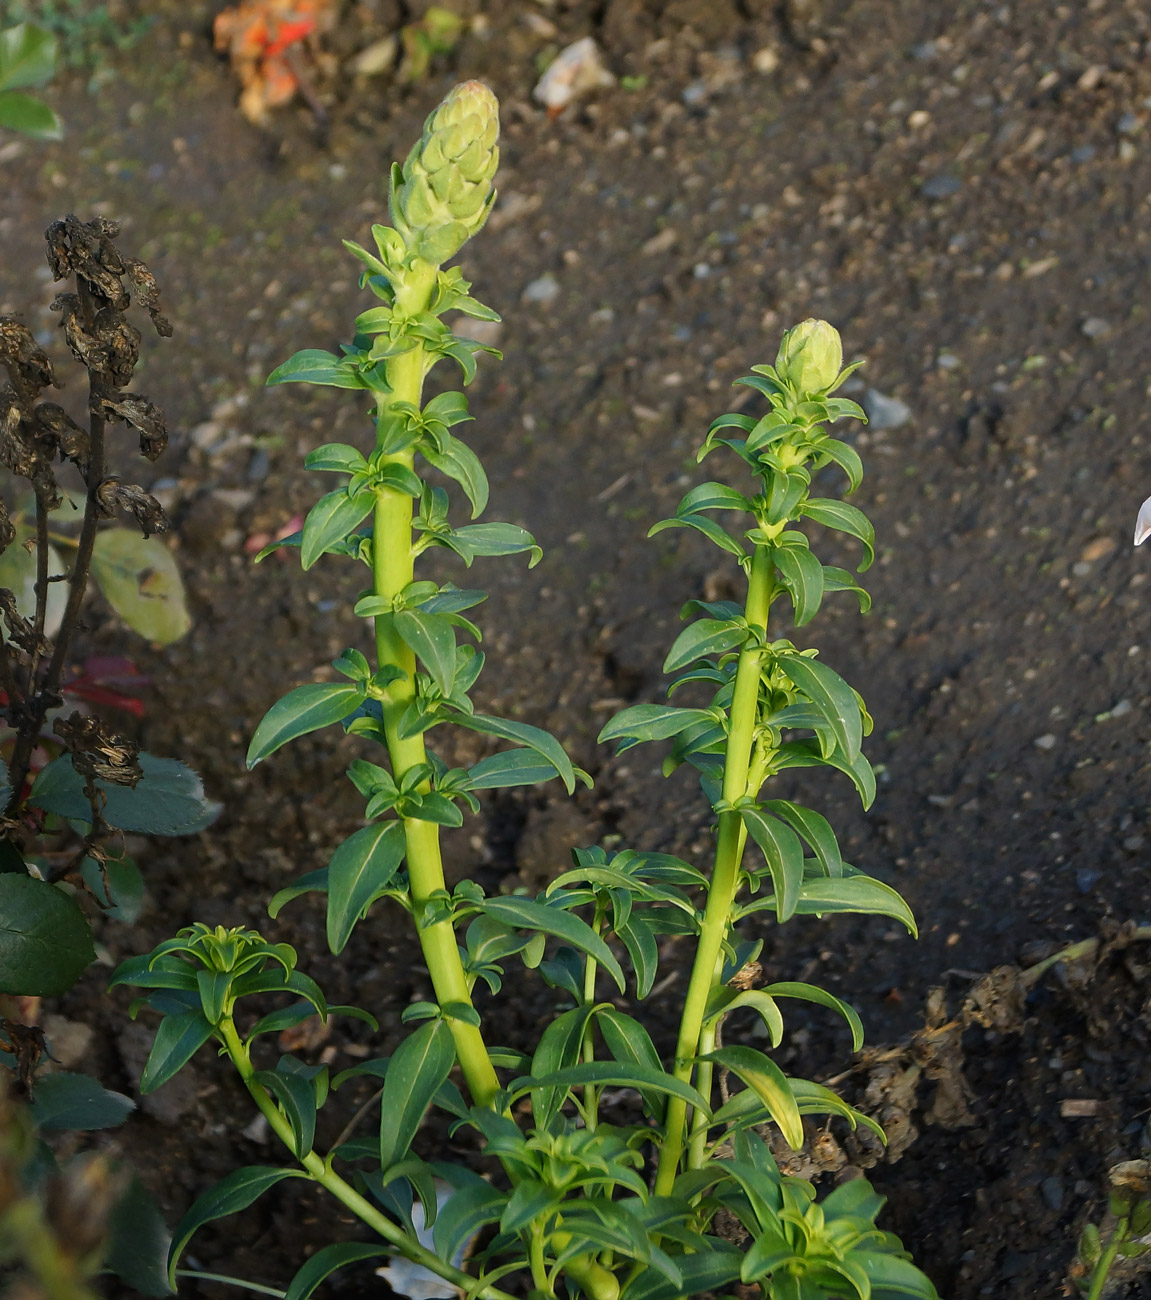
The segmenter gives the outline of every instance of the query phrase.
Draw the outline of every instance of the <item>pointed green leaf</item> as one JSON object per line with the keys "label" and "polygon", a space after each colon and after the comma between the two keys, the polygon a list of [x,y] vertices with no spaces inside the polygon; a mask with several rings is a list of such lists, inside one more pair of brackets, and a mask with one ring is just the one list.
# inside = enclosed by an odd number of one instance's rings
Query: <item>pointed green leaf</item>
{"label": "pointed green leaf", "polygon": [[[589,1020],[597,1010],[595,1004],[585,1003],[553,1019],[544,1030],[529,1067],[533,1075],[545,1075],[576,1064],[579,1059]],[[534,1121],[538,1129],[545,1129],[564,1101],[566,1089],[541,1089],[532,1092],[531,1101]],[[509,1231],[505,1217],[503,1230]]]}
{"label": "pointed green leaf", "polygon": [[488,1183],[484,1182],[457,1189],[440,1209],[433,1231],[434,1248],[441,1259],[455,1259],[481,1228],[500,1219],[509,1195]]}
{"label": "pointed green leaf", "polygon": [[797,627],[805,625],[815,616],[820,607],[824,593],[824,570],[820,561],[806,546],[792,547],[776,546],[773,550],[773,557],[785,585],[792,598],[794,611],[794,622]]}
{"label": "pointed green leaf", "polygon": [[852,763],[846,762],[838,749],[826,756],[822,754],[818,742],[814,740],[801,740],[784,743],[777,752],[776,770],[793,767],[828,766],[845,773],[853,782],[866,810],[875,799],[875,776],[868,759],[861,752]]}
{"label": "pointed green leaf", "polygon": [[381,1102],[380,1165],[385,1171],[405,1156],[429,1106],[437,1091],[447,1079],[455,1062],[455,1050],[451,1032],[444,1020],[438,1019],[424,1024],[402,1042],[390,1060],[385,1078]]}
{"label": "pointed green leaf", "polygon": [[183,581],[174,556],[162,542],[153,537],[143,537],[136,530],[112,528],[100,532],[96,538],[92,555],[92,574],[115,613],[134,631],[158,645],[168,645],[181,638],[191,626]]}
{"label": "pointed green leaf", "polygon": [[851,1257],[863,1270],[871,1284],[871,1300],[901,1300],[906,1297],[916,1300],[939,1300],[937,1292],[930,1280],[909,1261],[895,1254],[856,1250]]}
{"label": "pointed green leaf", "polygon": [[633,913],[627,923],[617,926],[617,935],[627,951],[633,967],[636,979],[636,996],[641,999],[646,998],[653,987],[658,964],[658,946],[654,937],[653,929],[644,916]]}
{"label": "pointed green leaf", "polygon": [[213,1027],[199,1009],[165,1016],[157,1030],[150,1053],[140,1080],[140,1094],[152,1092],[173,1077],[212,1035]]}
{"label": "pointed green leaf", "polygon": [[884,915],[900,921],[914,937],[918,933],[913,914],[905,901],[892,887],[863,873],[835,879],[817,879],[806,882],[801,889],[796,912],[800,914],[852,913]]}
{"label": "pointed green leaf", "polygon": [[406,609],[395,615],[395,630],[421,661],[444,696],[450,695],[455,676],[456,662],[455,630],[447,615],[429,613],[421,609]]}
{"label": "pointed green leaf", "polygon": [[[598,1012],[596,1022],[607,1049],[615,1061],[627,1065],[637,1065],[656,1071],[663,1071],[662,1062],[647,1030],[640,1022],[611,1006],[604,1006]],[[662,1123],[666,1107],[663,1096],[659,1091],[651,1088],[640,1088],[649,1111],[658,1123]]]}
{"label": "pointed green leaf", "polygon": [[826,665],[814,659],[792,652],[787,652],[776,655],[777,661],[798,689],[802,691],[825,718],[846,761],[851,762],[859,755],[862,741],[862,722],[859,704],[854,692],[841,677]]}
{"label": "pointed green leaf", "polygon": [[489,490],[488,480],[482,465],[475,453],[461,440],[448,435],[443,450],[438,449],[427,440],[421,444],[421,453],[430,464],[461,485],[472,507],[471,516],[474,520],[483,512],[487,505]]}
{"label": "pointed green leaf", "polygon": [[728,620],[700,619],[685,629],[676,639],[663,665],[664,674],[674,673],[699,659],[728,652],[744,643],[751,634],[746,624]]}
{"label": "pointed green leaf", "polygon": [[378,893],[391,882],[404,858],[405,838],[402,824],[396,821],[374,823],[354,833],[336,849],[328,869],[327,942],[334,955],[343,950],[354,927]]}
{"label": "pointed green leaf", "polygon": [[488,715],[476,713],[471,715],[458,714],[455,718],[457,724],[470,730],[508,740],[532,750],[552,765],[563,782],[569,794],[575,791],[576,772],[570,760],[560,743],[549,733],[534,726]]}
{"label": "pointed green leaf", "polygon": [[350,1264],[387,1255],[390,1249],[384,1246],[355,1242],[340,1242],[327,1245],[318,1250],[294,1276],[285,1295],[285,1300],[308,1300],[320,1284],[333,1273]]}
{"label": "pointed green leaf", "polygon": [[784,800],[767,800],[761,805],[764,809],[786,822],[807,841],[829,876],[838,876],[842,874],[842,859],[835,834],[826,818],[812,809]]}
{"label": "pointed green leaf", "polygon": [[57,48],[55,36],[45,28],[31,23],[23,22],[0,31],[0,91],[8,91],[43,85],[51,79],[55,70]]}
{"label": "pointed green leaf", "polygon": [[343,541],[372,510],[376,499],[375,493],[369,489],[363,489],[350,497],[345,489],[338,489],[320,498],[305,519],[301,543],[301,565],[304,570],[310,569],[321,556]]}
{"label": "pointed green leaf", "polygon": [[874,529],[870,521],[862,511],[849,503],[834,499],[814,498],[806,501],[801,508],[802,514],[824,525],[853,537],[860,541],[864,554],[858,569],[861,572],[869,568],[874,558]]}
{"label": "pointed green leaf", "polygon": [[851,1005],[818,986],[792,981],[783,981],[766,986],[760,991],[775,997],[789,997],[808,1001],[833,1010],[843,1017],[848,1024],[852,1034],[852,1050],[858,1052],[862,1047],[864,1039],[863,1028],[859,1015]]}
{"label": "pointed green leaf", "polygon": [[712,722],[714,717],[707,710],[684,708],[659,704],[640,704],[625,709],[616,714],[604,727],[597,738],[598,743],[623,738],[628,742],[621,746],[621,752],[637,743],[666,739],[677,735],[692,724]]}
{"label": "pointed green leaf", "polygon": [[467,789],[472,790],[503,788],[541,783],[557,777],[556,767],[551,762],[542,759],[532,750],[511,750],[497,753],[480,760],[468,769]]}
{"label": "pointed green leaf", "polygon": [[20,132],[35,139],[56,140],[62,138],[63,128],[61,120],[49,106],[39,99],[20,91],[0,91],[0,127]]}
{"label": "pointed green leaf", "polygon": [[749,833],[764,854],[771,874],[776,902],[777,918],[781,924],[794,915],[803,878],[803,849],[798,837],[786,824],[764,814],[758,806],[737,806],[737,810]]}
{"label": "pointed green leaf", "polygon": [[354,367],[348,365],[344,359],[322,350],[306,349],[298,352],[275,368],[265,381],[266,387],[293,382],[300,382],[349,389],[359,389],[367,386]]}
{"label": "pointed green leaf", "polygon": [[359,683],[340,682],[308,684],[295,688],[275,703],[267,712],[257,728],[249,747],[246,762],[249,770],[290,740],[343,720],[358,709],[366,697],[365,687]]}
{"label": "pointed green leaf", "polygon": [[276,892],[268,904],[268,914],[274,920],[282,908],[286,903],[308,892],[326,892],[328,867],[324,867],[304,874],[291,884]]}
{"label": "pointed green leaf", "polygon": [[254,1072],[253,1078],[273,1096],[291,1127],[295,1155],[301,1159],[311,1151],[314,1143],[317,1105],[315,1088],[311,1080],[301,1074],[288,1071],[272,1070],[263,1070]]}
{"label": "pointed green leaf", "polygon": [[473,555],[488,557],[506,556],[525,552],[530,554],[529,568],[534,567],[542,556],[542,551],[528,531],[516,525],[502,522],[466,525],[454,531],[454,535],[462,541]]}
{"label": "pointed green leaf", "polygon": [[168,1279],[175,1290],[177,1266],[185,1248],[196,1231],[206,1223],[237,1213],[249,1206],[265,1191],[284,1179],[291,1177],[304,1177],[303,1171],[263,1166],[252,1166],[235,1171],[210,1190],[198,1197],[174,1231],[168,1259]]}
{"label": "pointed green leaf", "polygon": [[804,1139],[802,1121],[797,1104],[786,1077],[775,1063],[763,1053],[750,1047],[735,1045],[721,1048],[701,1058],[724,1066],[756,1094],[776,1123],[789,1146],[795,1151],[802,1147]]}
{"label": "pointed green leaf", "polygon": [[741,542],[727,533],[719,522],[705,515],[690,515],[681,518],[677,517],[660,521],[649,530],[649,536],[654,536],[669,529],[686,527],[703,534],[721,550],[738,558],[747,554]]}
{"label": "pointed green leaf", "polygon": [[306,454],[304,462],[305,468],[314,471],[337,472],[351,474],[367,472],[368,466],[363,454],[356,447],[343,443],[327,443],[313,449]]}
{"label": "pointed green leaf", "polygon": [[710,1117],[711,1108],[697,1090],[662,1070],[639,1064],[623,1064],[616,1062],[596,1061],[577,1065],[536,1078],[528,1076],[514,1080],[508,1087],[514,1099],[541,1087],[573,1088],[590,1084],[633,1088],[639,1091],[651,1089],[677,1097]]}
{"label": "pointed green leaf", "polygon": [[480,911],[515,928],[539,931],[562,939],[577,949],[595,958],[611,976],[621,992],[625,992],[625,982],[622,970],[612,951],[588,924],[570,912],[529,899],[517,896],[487,898],[477,905]]}
{"label": "pointed green leaf", "polygon": [[685,516],[697,511],[712,509],[750,511],[751,503],[744,495],[732,488],[716,482],[706,482],[696,486],[685,495],[677,508],[677,515]]}

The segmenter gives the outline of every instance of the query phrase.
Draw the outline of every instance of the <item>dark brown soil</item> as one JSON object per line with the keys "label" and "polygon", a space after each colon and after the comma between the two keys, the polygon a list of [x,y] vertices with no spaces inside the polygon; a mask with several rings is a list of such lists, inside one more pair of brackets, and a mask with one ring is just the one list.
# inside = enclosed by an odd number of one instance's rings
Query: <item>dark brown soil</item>
{"label": "dark brown soil", "polygon": [[[125,245],[159,276],[177,337],[149,347],[139,386],[168,411],[174,447],[158,467],[196,620],[183,643],[152,653],[99,615],[92,645],[133,654],[155,680],[143,740],[196,766],[226,812],[207,834],[146,849],[149,903],[138,927],[100,930],[108,962],[142,951],[190,920],[258,925],[293,943],[334,1001],[356,1001],[381,1015],[381,1035],[339,1025],[330,1045],[387,1051],[403,1005],[425,992],[399,921],[382,914],[360,927],[340,964],[326,953],[320,909],[305,899],[268,923],[265,901],[285,881],[324,862],[358,815],[340,775],[355,747],[325,732],[246,774],[242,752],[262,711],[358,635],[349,607],[358,579],[332,561],[302,576],[293,562],[252,564],[243,543],[309,506],[318,490],[301,457],[317,439],[357,439],[364,415],[349,395],[260,385],[270,368],[300,347],[333,347],[357,311],[356,267],[338,245],[384,217],[384,174],[448,84],[466,75],[489,79],[505,105],[501,213],[463,259],[478,294],[504,314],[504,363],[485,365],[471,395],[474,443],[492,475],[492,516],[524,523],[546,549],[539,569],[504,562],[481,571],[489,656],[484,705],[553,729],[596,778],[596,790],[566,802],[551,792],[497,798],[450,843],[452,867],[490,888],[554,875],[572,845],[604,840],[703,855],[708,821],[688,779],[662,780],[654,752],[613,759],[593,738],[615,707],[661,695],[660,664],[683,601],[723,582],[712,552],[680,533],[644,540],[697,474],[691,457],[709,420],[731,403],[730,381],[773,354],[782,328],[812,314],[833,320],[871,387],[911,408],[902,426],[857,433],[868,475],[859,495],[881,538],[870,618],[831,608],[805,633],[864,692],[877,724],[868,752],[883,774],[874,808],[863,814],[838,780],[803,779],[805,797],[827,811],[853,861],[902,890],[922,923],[918,944],[882,921],[798,922],[764,936],[773,975],[817,979],[857,1003],[873,1043],[894,1043],[922,1026],[930,989],[942,985],[955,1007],[978,973],[1148,916],[1151,613],[1145,554],[1129,547],[1136,508],[1151,489],[1151,446],[1143,422],[1151,375],[1145,296],[1151,259],[1151,16],[1139,1],[677,0],[483,4],[485,22],[419,87],[340,80],[326,137],[304,107],[285,111],[261,132],[236,115],[231,74],[210,49],[211,4],[149,4],[157,21],[95,97],[65,77],[53,95],[69,126],[63,144],[5,147],[0,307],[49,330],[41,231],[64,211],[122,217]],[[890,1199],[889,1221],[951,1300],[1060,1297],[1082,1224],[1103,1216],[1107,1166],[1142,1153],[1150,1089],[1147,953],[1136,943],[1091,972],[1040,981],[1011,1033],[971,1027],[963,1038],[970,1124],[931,1125],[932,1088],[921,1090],[908,1121],[924,1131],[899,1160],[871,1171]],[[171,1218],[237,1162],[279,1158],[236,1132],[249,1115],[225,1069],[204,1056],[185,1083],[149,1102],[120,1136]],[[294,1185],[197,1240],[191,1254],[204,1265],[281,1284],[337,1221],[308,1191]],[[627,83],[550,124],[529,97],[543,49],[591,33]],[[99,1030],[86,1068],[127,1089],[145,1048],[97,966],[58,1010]],[[528,1046],[553,1007],[548,990],[525,983],[499,1005],[496,1038]],[[828,1078],[850,1067],[845,1038],[816,1018],[781,1061]],[[348,19],[353,44],[383,33],[390,5],[362,2]],[[524,299],[525,287],[548,274],[559,287],[550,304]],[[680,979],[651,1012],[666,1036]],[[369,1272],[338,1294],[380,1294]],[[1066,1100],[1098,1102],[1086,1119],[1067,1115]]]}

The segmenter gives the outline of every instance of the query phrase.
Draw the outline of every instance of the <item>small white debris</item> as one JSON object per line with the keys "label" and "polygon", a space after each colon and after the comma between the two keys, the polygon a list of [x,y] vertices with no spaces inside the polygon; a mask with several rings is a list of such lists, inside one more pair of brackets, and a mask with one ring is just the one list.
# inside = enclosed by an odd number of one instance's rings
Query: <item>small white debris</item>
{"label": "small white debris", "polygon": [[1055,734],[1047,733],[1036,738],[1033,742],[1034,746],[1042,750],[1049,750],[1053,749],[1057,742]]}
{"label": "small white debris", "polygon": [[360,50],[352,59],[350,64],[352,72],[358,76],[368,77],[380,75],[391,70],[396,63],[399,51],[399,43],[395,34],[389,34]]}
{"label": "small white debris", "polygon": [[572,102],[595,89],[614,85],[615,79],[604,65],[600,51],[593,38],[586,36],[563,49],[546,70],[533,90],[533,97],[547,108],[549,117],[556,117]]}
{"label": "small white debris", "polygon": [[1151,533],[1151,497],[1148,497],[1141,505],[1137,518],[1134,534],[1134,545],[1139,546]]}
{"label": "small white debris", "polygon": [[[392,1256],[388,1265],[376,1270],[376,1275],[385,1279],[397,1294],[406,1296],[413,1300],[451,1300],[459,1294],[456,1287],[428,1269],[399,1256]],[[431,1251],[435,1249],[432,1231],[425,1223],[422,1204],[417,1201],[412,1208],[412,1223],[421,1244]],[[435,1184],[439,1209],[443,1209],[453,1194],[453,1188],[437,1179]],[[451,1262],[457,1268],[461,1266],[471,1245],[470,1239],[456,1253]]]}

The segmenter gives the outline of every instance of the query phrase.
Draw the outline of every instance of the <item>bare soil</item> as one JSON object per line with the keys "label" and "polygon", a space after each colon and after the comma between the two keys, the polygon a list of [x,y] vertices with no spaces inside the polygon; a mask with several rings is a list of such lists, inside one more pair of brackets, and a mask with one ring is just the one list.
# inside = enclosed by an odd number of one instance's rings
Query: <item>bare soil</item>
{"label": "bare soil", "polygon": [[[503,795],[450,841],[451,868],[495,890],[554,876],[573,845],[609,841],[702,857],[708,849],[706,812],[687,778],[661,779],[654,752],[614,758],[593,739],[614,708],[661,697],[660,664],[684,599],[725,590],[712,551],[681,533],[644,540],[695,477],[693,450],[749,365],[772,358],[782,328],[812,314],[834,321],[870,387],[910,408],[906,423],[851,433],[868,467],[859,498],[881,538],[869,618],[833,607],[802,633],[865,694],[877,725],[868,753],[881,770],[879,798],[866,814],[836,777],[787,782],[830,816],[852,861],[900,888],[921,920],[918,944],[882,920],[802,921],[764,933],[770,975],[817,979],[857,1003],[874,1044],[908,1044],[887,1076],[908,1144],[869,1173],[889,1198],[888,1221],[951,1300],[1051,1300],[1064,1290],[1080,1227],[1104,1214],[1107,1166],[1143,1153],[1150,1091],[1147,946],[1123,943],[1122,923],[1147,920],[1151,806],[1148,557],[1129,545],[1135,511],[1151,489],[1147,288],[1151,254],[1151,15],[1138,0],[951,0],[622,0],[488,1],[481,24],[417,87],[334,77],[328,131],[301,105],[256,130],[236,114],[231,73],[210,48],[211,4],[148,4],[156,21],[95,97],[67,76],[52,91],[69,129],[62,144],[4,146],[0,306],[51,332],[41,233],[62,212],[122,218],[124,248],[145,258],[160,280],[176,339],[149,343],[138,386],[168,411],[174,447],[156,468],[196,618],[188,638],[163,652],[143,648],[94,605],[91,647],[132,654],[154,680],[142,741],[197,767],[225,814],[196,840],[147,846],[148,905],[137,927],[100,924],[107,963],[143,950],[193,920],[260,926],[295,944],[331,998],[372,1007],[382,1033],[340,1023],[325,1045],[340,1066],[395,1042],[402,1006],[427,992],[398,919],[374,914],[337,964],[325,950],[321,909],[305,899],[269,923],[265,901],[279,885],[324,862],[358,815],[342,773],[355,747],[324,732],[246,774],[245,742],[265,708],[360,634],[349,609],[358,578],[332,560],[302,576],[293,561],[253,564],[244,542],[306,509],[318,491],[301,458],[319,439],[362,440],[365,414],[349,395],[261,385],[269,369],[300,347],[334,347],[362,302],[340,237],[363,239],[383,214],[386,170],[454,79],[484,77],[505,105],[501,208],[462,262],[480,297],[504,314],[503,364],[486,364],[470,395],[473,441],[492,475],[492,515],[529,526],[547,553],[537,570],[506,562],[481,571],[489,667],[480,689],[485,706],[553,729],[597,783],[570,802],[552,792]],[[210,1056],[150,1101],[118,1137],[171,1218],[238,1161],[275,1162],[279,1153],[237,1133],[249,1116],[234,1080]],[[317,1243],[354,1228],[294,1183],[195,1242],[199,1264],[282,1284]],[[1091,936],[1119,937],[1099,965],[1056,968],[1002,1021],[952,1030],[943,1055],[929,1048],[979,975]],[[84,1069],[131,1090],[149,1035],[127,1023],[99,965],[56,1010],[98,1030]],[[631,79],[551,123],[529,97],[545,50],[593,34],[614,73]],[[781,1055],[783,1065],[865,1091],[842,1033],[816,1015]],[[528,1046],[553,1010],[554,994],[526,980],[498,1005],[495,1038]],[[362,46],[421,8],[366,0],[350,8],[335,45]],[[649,1011],[666,1042],[685,977],[674,979]],[[381,1295],[370,1269],[331,1295]],[[547,275],[559,290],[547,303],[525,289]],[[1151,1295],[1137,1276],[1115,1294]]]}

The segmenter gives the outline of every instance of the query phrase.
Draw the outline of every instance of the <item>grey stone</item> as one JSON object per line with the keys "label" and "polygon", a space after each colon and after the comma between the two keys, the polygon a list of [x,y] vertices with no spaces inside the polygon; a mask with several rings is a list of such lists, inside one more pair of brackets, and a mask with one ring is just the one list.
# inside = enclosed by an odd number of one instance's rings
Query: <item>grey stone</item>
{"label": "grey stone", "polygon": [[863,395],[861,403],[868,417],[870,427],[876,431],[892,429],[902,426],[910,417],[911,412],[907,404],[897,398],[888,396],[875,389],[869,388]]}

